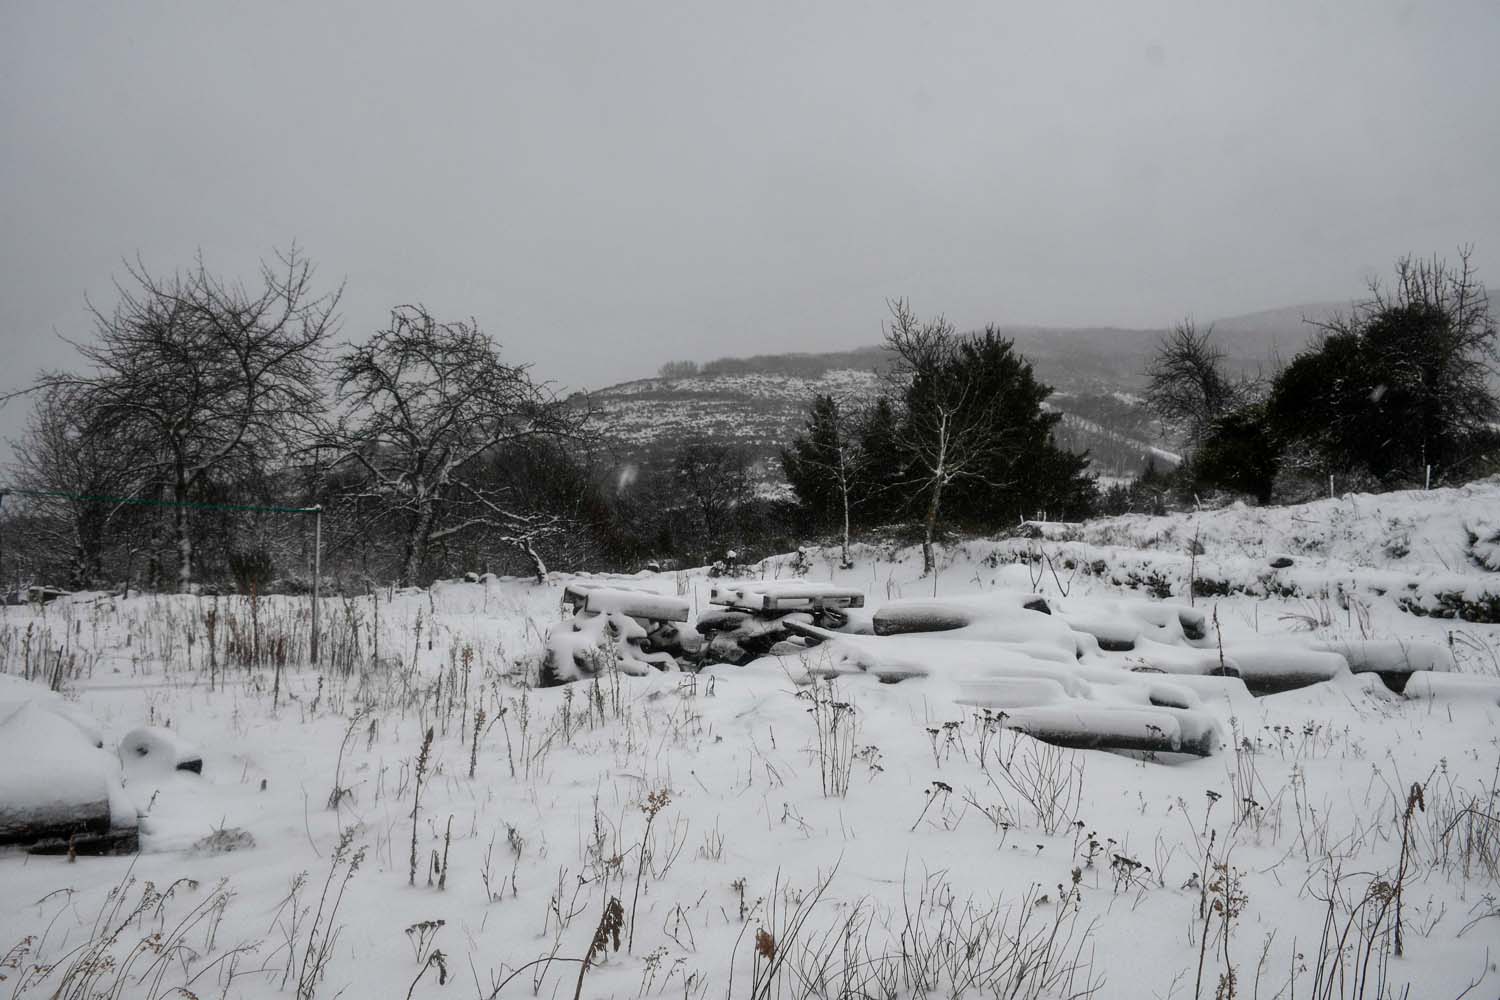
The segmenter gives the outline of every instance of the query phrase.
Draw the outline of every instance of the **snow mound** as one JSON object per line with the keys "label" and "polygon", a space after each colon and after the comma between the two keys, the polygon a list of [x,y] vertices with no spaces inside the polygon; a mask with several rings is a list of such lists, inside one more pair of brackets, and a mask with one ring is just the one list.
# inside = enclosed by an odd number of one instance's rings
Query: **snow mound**
{"label": "snow mound", "polygon": [[1023,537],[995,543],[993,560],[1034,565],[1042,560],[1082,577],[1164,598],[1247,596],[1337,601],[1342,608],[1348,597],[1387,598],[1407,614],[1490,623],[1500,622],[1500,522],[1493,512],[1500,508],[1500,476],[1455,488],[1351,495],[1288,507],[1256,508],[1237,503],[1221,509],[1159,516],[1127,515],[1070,525],[1050,524]]}
{"label": "snow mound", "polygon": [[159,727],[140,727],[126,734],[119,743],[118,755],[127,776],[132,779],[161,778],[177,770],[201,775],[203,767],[202,755],[197,748],[170,730]]}
{"label": "snow mound", "polygon": [[31,704],[72,723],[93,747],[103,747],[102,734],[92,718],[62,698],[59,694],[39,685],[11,675],[0,674],[0,721],[12,715],[24,704]]}
{"label": "snow mound", "polygon": [[55,844],[62,850],[70,843],[85,845],[110,841],[110,846],[131,849],[138,818],[119,780],[119,765],[113,756],[93,745],[72,721],[50,711],[38,699],[22,703],[0,722],[0,839],[0,843]]}

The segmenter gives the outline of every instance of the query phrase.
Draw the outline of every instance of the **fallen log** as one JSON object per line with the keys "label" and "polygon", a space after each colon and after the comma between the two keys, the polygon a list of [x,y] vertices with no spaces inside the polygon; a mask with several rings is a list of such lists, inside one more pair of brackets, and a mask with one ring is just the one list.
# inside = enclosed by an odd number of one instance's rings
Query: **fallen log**
{"label": "fallen log", "polygon": [[1098,749],[1188,754],[1205,757],[1213,754],[1219,746],[1219,734],[1213,719],[1204,713],[1168,708],[1141,708],[1076,702],[1066,704],[1018,708],[1004,713],[1002,725],[1025,733],[1044,742],[1075,749]]}
{"label": "fallen log", "polygon": [[118,765],[112,755],[91,745],[75,724],[35,702],[23,704],[0,722],[0,843],[69,850],[69,845],[83,853],[95,853],[117,841],[127,850],[134,846],[134,813],[119,786]]}

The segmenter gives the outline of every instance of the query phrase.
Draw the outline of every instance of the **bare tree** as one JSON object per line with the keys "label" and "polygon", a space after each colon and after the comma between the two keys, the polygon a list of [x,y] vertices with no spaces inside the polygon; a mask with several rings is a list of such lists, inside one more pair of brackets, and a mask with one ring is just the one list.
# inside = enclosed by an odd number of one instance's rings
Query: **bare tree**
{"label": "bare tree", "polygon": [[287,450],[304,421],[321,411],[319,376],[322,347],[334,331],[340,290],[318,296],[313,290],[314,267],[294,248],[262,264],[256,288],[227,282],[210,273],[200,258],[192,269],[162,279],[139,263],[128,267],[130,283],[118,286],[119,300],[112,313],[94,309],[96,342],[75,345],[92,370],[83,374],[47,373],[34,388],[64,391],[81,419],[80,438],[103,444],[126,437],[140,453],[139,476],[164,479],[173,498],[178,590],[189,590],[194,568],[188,501],[214,478],[262,467]]}
{"label": "bare tree", "polygon": [[718,546],[736,526],[735,518],[754,495],[747,458],[743,449],[735,445],[719,443],[705,439],[687,440],[672,457],[672,471],[681,495],[688,503],[687,511],[697,540],[707,546]]}
{"label": "bare tree", "polygon": [[1385,293],[1378,281],[1371,282],[1372,297],[1364,311],[1377,312],[1403,307],[1418,306],[1430,307],[1442,313],[1455,351],[1463,355],[1469,364],[1479,366],[1493,373],[1500,356],[1496,343],[1497,329],[1486,287],[1480,279],[1472,260],[1473,246],[1467,245],[1458,249],[1459,263],[1456,267],[1437,257],[1422,259],[1409,255],[1397,261],[1397,279],[1394,293]]}
{"label": "bare tree", "polygon": [[898,432],[898,445],[909,460],[909,483],[926,502],[923,544],[924,574],[935,572],[934,540],[945,488],[958,481],[975,479],[990,482],[991,471],[1010,445],[1000,425],[1002,400],[985,385],[976,367],[964,363],[962,342],[944,316],[921,322],[904,299],[888,303],[893,318],[885,325],[885,345],[897,359],[888,376],[905,406]]}
{"label": "bare tree", "polygon": [[1146,373],[1149,381],[1146,395],[1148,406],[1162,421],[1185,426],[1194,450],[1205,439],[1214,421],[1232,411],[1246,398],[1247,387],[1232,380],[1225,372],[1223,366],[1224,352],[1211,343],[1212,326],[1199,333],[1191,319],[1185,319],[1162,338]]}
{"label": "bare tree", "polygon": [[72,550],[67,572],[69,585],[76,588],[95,586],[104,578],[104,552],[127,504],[97,498],[134,496],[140,485],[140,469],[149,462],[150,452],[121,428],[106,426],[90,428],[84,419],[88,408],[77,389],[56,385],[38,395],[23,438],[14,442],[16,479],[19,487],[39,493],[59,493],[67,495],[35,497],[36,511],[52,516],[37,523],[54,522],[61,529],[53,540]]}
{"label": "bare tree", "polygon": [[676,360],[663,363],[659,368],[659,376],[665,379],[676,379],[693,377],[699,374],[700,368],[697,362],[690,360]]}
{"label": "bare tree", "polygon": [[439,323],[422,306],[406,305],[393,309],[389,327],[342,354],[336,364],[340,421],[327,442],[338,450],[340,463],[353,463],[363,472],[355,497],[374,502],[374,521],[398,520],[403,538],[399,577],[402,586],[415,584],[430,545],[463,533],[479,532],[526,555],[540,581],[548,571],[539,546],[570,525],[564,515],[548,510],[528,510],[514,502],[513,492],[483,475],[483,459],[500,446],[536,438],[565,439],[583,436],[591,413],[585,406],[557,399],[545,385],[532,381],[527,366],[502,363],[497,345],[472,322]]}

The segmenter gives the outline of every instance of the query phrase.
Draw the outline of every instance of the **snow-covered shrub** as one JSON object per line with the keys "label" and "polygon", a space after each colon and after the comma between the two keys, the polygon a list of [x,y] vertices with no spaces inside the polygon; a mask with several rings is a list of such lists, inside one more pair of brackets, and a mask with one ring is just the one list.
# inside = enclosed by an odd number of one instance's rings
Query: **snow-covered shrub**
{"label": "snow-covered shrub", "polygon": [[1468,543],[1467,553],[1472,563],[1479,568],[1491,572],[1500,572],[1500,523],[1478,522],[1464,527]]}

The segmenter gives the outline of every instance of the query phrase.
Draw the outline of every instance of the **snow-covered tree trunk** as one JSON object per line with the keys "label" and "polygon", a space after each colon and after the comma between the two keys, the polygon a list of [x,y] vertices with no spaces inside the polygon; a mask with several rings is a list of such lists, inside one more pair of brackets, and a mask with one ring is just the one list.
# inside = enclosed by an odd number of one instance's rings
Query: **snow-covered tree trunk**
{"label": "snow-covered tree trunk", "polygon": [[532,564],[535,579],[538,584],[545,583],[548,569],[540,554],[530,539],[522,539],[517,546],[522,550]]}
{"label": "snow-covered tree trunk", "polygon": [[923,561],[925,575],[935,572],[935,564],[934,539],[944,481],[943,475],[939,474],[933,479],[931,495],[924,522]]}
{"label": "snow-covered tree trunk", "polygon": [[179,459],[175,467],[174,488],[174,499],[177,505],[174,509],[174,529],[177,554],[177,591],[182,594],[191,593],[193,553],[188,510],[186,506],[189,489],[189,483],[185,467]]}
{"label": "snow-covered tree trunk", "polygon": [[843,521],[842,534],[842,560],[841,564],[843,568],[848,568],[852,565],[850,555],[850,537],[851,527],[849,485],[846,477],[841,484]]}
{"label": "snow-covered tree trunk", "polygon": [[425,498],[419,502],[415,518],[404,542],[402,567],[400,577],[400,586],[413,586],[418,576],[425,553],[434,518],[434,502],[429,498]]}

